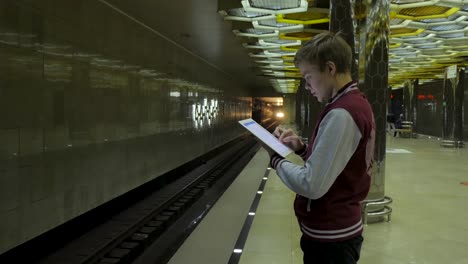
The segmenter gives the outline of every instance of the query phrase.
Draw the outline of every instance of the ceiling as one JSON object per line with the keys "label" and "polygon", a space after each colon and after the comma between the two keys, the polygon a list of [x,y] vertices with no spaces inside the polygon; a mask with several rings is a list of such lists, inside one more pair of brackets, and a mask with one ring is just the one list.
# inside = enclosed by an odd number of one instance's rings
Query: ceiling
{"label": "ceiling", "polygon": [[390,17],[390,43],[389,66],[389,83],[394,87],[398,87],[407,79],[419,79],[423,82],[435,79],[444,79],[446,67],[454,65],[468,66],[468,0],[445,0],[413,1],[392,1]]}
{"label": "ceiling", "polygon": [[125,0],[105,0],[122,10],[129,15],[136,18],[149,27],[201,57],[212,65],[219,69],[220,74],[228,75],[227,77],[240,86],[244,86],[251,90],[253,96],[273,96],[277,95],[266,77],[262,76],[260,71],[248,55],[240,40],[232,32],[232,26],[229,21],[225,21],[218,13],[216,0],[198,0],[158,1],[136,0],[129,1]]}
{"label": "ceiling", "polygon": [[[295,53],[301,44],[320,32],[328,30],[329,24],[329,0],[218,0],[217,4],[211,0],[180,0],[176,2],[163,1],[125,0],[108,0],[160,33],[183,46],[218,68],[225,74],[240,84],[251,89],[256,96],[270,96],[278,93],[294,93],[297,89],[301,76],[293,61]],[[391,0],[390,25],[389,83],[396,88],[407,79],[419,79],[423,81],[443,78],[446,67],[451,65],[468,66],[468,0]]]}
{"label": "ceiling", "polygon": [[[447,67],[453,65],[468,66],[468,0],[391,0],[390,21],[389,83],[395,88],[399,88],[406,79],[418,79],[423,82],[444,78]],[[319,32],[328,29],[328,7],[326,1],[294,0],[245,0],[229,5],[220,5],[220,13],[227,20],[246,21],[251,25],[232,31],[238,36],[256,38],[257,41],[243,44],[249,54],[266,76],[270,76],[270,82],[277,91],[284,93],[296,92],[300,76],[298,71],[291,62],[301,42],[306,41]],[[220,0],[219,3],[227,2]]]}

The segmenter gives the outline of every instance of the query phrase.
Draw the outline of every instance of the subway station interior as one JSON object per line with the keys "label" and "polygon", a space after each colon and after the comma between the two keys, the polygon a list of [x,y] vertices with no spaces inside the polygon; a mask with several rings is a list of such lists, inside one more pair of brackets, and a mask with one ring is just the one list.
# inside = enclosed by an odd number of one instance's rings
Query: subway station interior
{"label": "subway station interior", "polygon": [[[294,56],[301,45],[323,31],[340,32],[353,51],[352,76],[371,104],[375,120],[376,136],[371,188],[366,200],[362,201],[363,242],[359,264],[468,264],[468,153],[465,146],[468,130],[468,0],[182,0],[176,1],[116,0],[0,0],[0,263],[100,263],[241,264],[304,263],[300,243],[301,232],[293,208],[295,193],[286,187],[271,167],[269,154],[238,121],[252,118],[271,132],[278,126],[291,127],[304,139],[310,138],[323,107],[305,87],[306,83],[294,62]],[[389,117],[400,121],[396,127]],[[290,161],[299,162],[294,154]]]}

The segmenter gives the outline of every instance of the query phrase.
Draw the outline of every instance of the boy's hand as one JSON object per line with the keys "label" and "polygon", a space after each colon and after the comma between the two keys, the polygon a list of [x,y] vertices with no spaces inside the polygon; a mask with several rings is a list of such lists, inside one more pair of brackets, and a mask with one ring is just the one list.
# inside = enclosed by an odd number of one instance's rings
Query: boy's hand
{"label": "boy's hand", "polygon": [[280,142],[284,143],[286,145],[294,151],[298,151],[302,149],[304,147],[304,143],[303,143],[301,138],[291,129],[289,129],[285,130],[285,129],[278,126],[272,134],[278,138]]}

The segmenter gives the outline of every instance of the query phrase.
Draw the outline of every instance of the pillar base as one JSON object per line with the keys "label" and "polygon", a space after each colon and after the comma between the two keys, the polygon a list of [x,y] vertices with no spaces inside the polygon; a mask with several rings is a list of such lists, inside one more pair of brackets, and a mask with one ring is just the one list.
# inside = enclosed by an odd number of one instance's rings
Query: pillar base
{"label": "pillar base", "polygon": [[464,142],[462,141],[448,140],[446,139],[441,141],[441,147],[450,148],[463,148],[464,146]]}
{"label": "pillar base", "polygon": [[366,200],[362,202],[363,207],[362,218],[363,224],[366,225],[369,223],[373,223],[382,222],[385,220],[385,215],[387,218],[387,222],[391,222],[391,218],[392,208],[388,205],[393,202],[392,198],[385,196],[384,198],[377,200]]}

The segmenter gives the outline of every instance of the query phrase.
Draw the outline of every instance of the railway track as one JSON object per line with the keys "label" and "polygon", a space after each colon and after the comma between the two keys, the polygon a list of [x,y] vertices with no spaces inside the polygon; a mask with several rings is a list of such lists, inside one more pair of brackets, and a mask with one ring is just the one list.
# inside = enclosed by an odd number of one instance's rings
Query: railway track
{"label": "railway track", "polygon": [[[189,209],[234,166],[239,166],[238,161],[251,150],[257,143],[249,137],[239,141],[230,148],[211,160],[161,189],[157,191],[123,211],[113,216],[109,220],[66,245],[65,247],[39,261],[42,264],[69,263],[98,264],[111,263],[131,263],[149,246],[165,234],[173,224],[177,222],[185,213]],[[158,252],[153,252],[159,256],[158,264],[170,257],[174,244],[179,242],[175,241],[159,248]],[[193,221],[198,223],[207,211],[205,210],[191,222],[194,229]],[[182,234],[175,234],[173,230],[171,236],[181,238]],[[182,230],[187,231],[187,227]]]}

